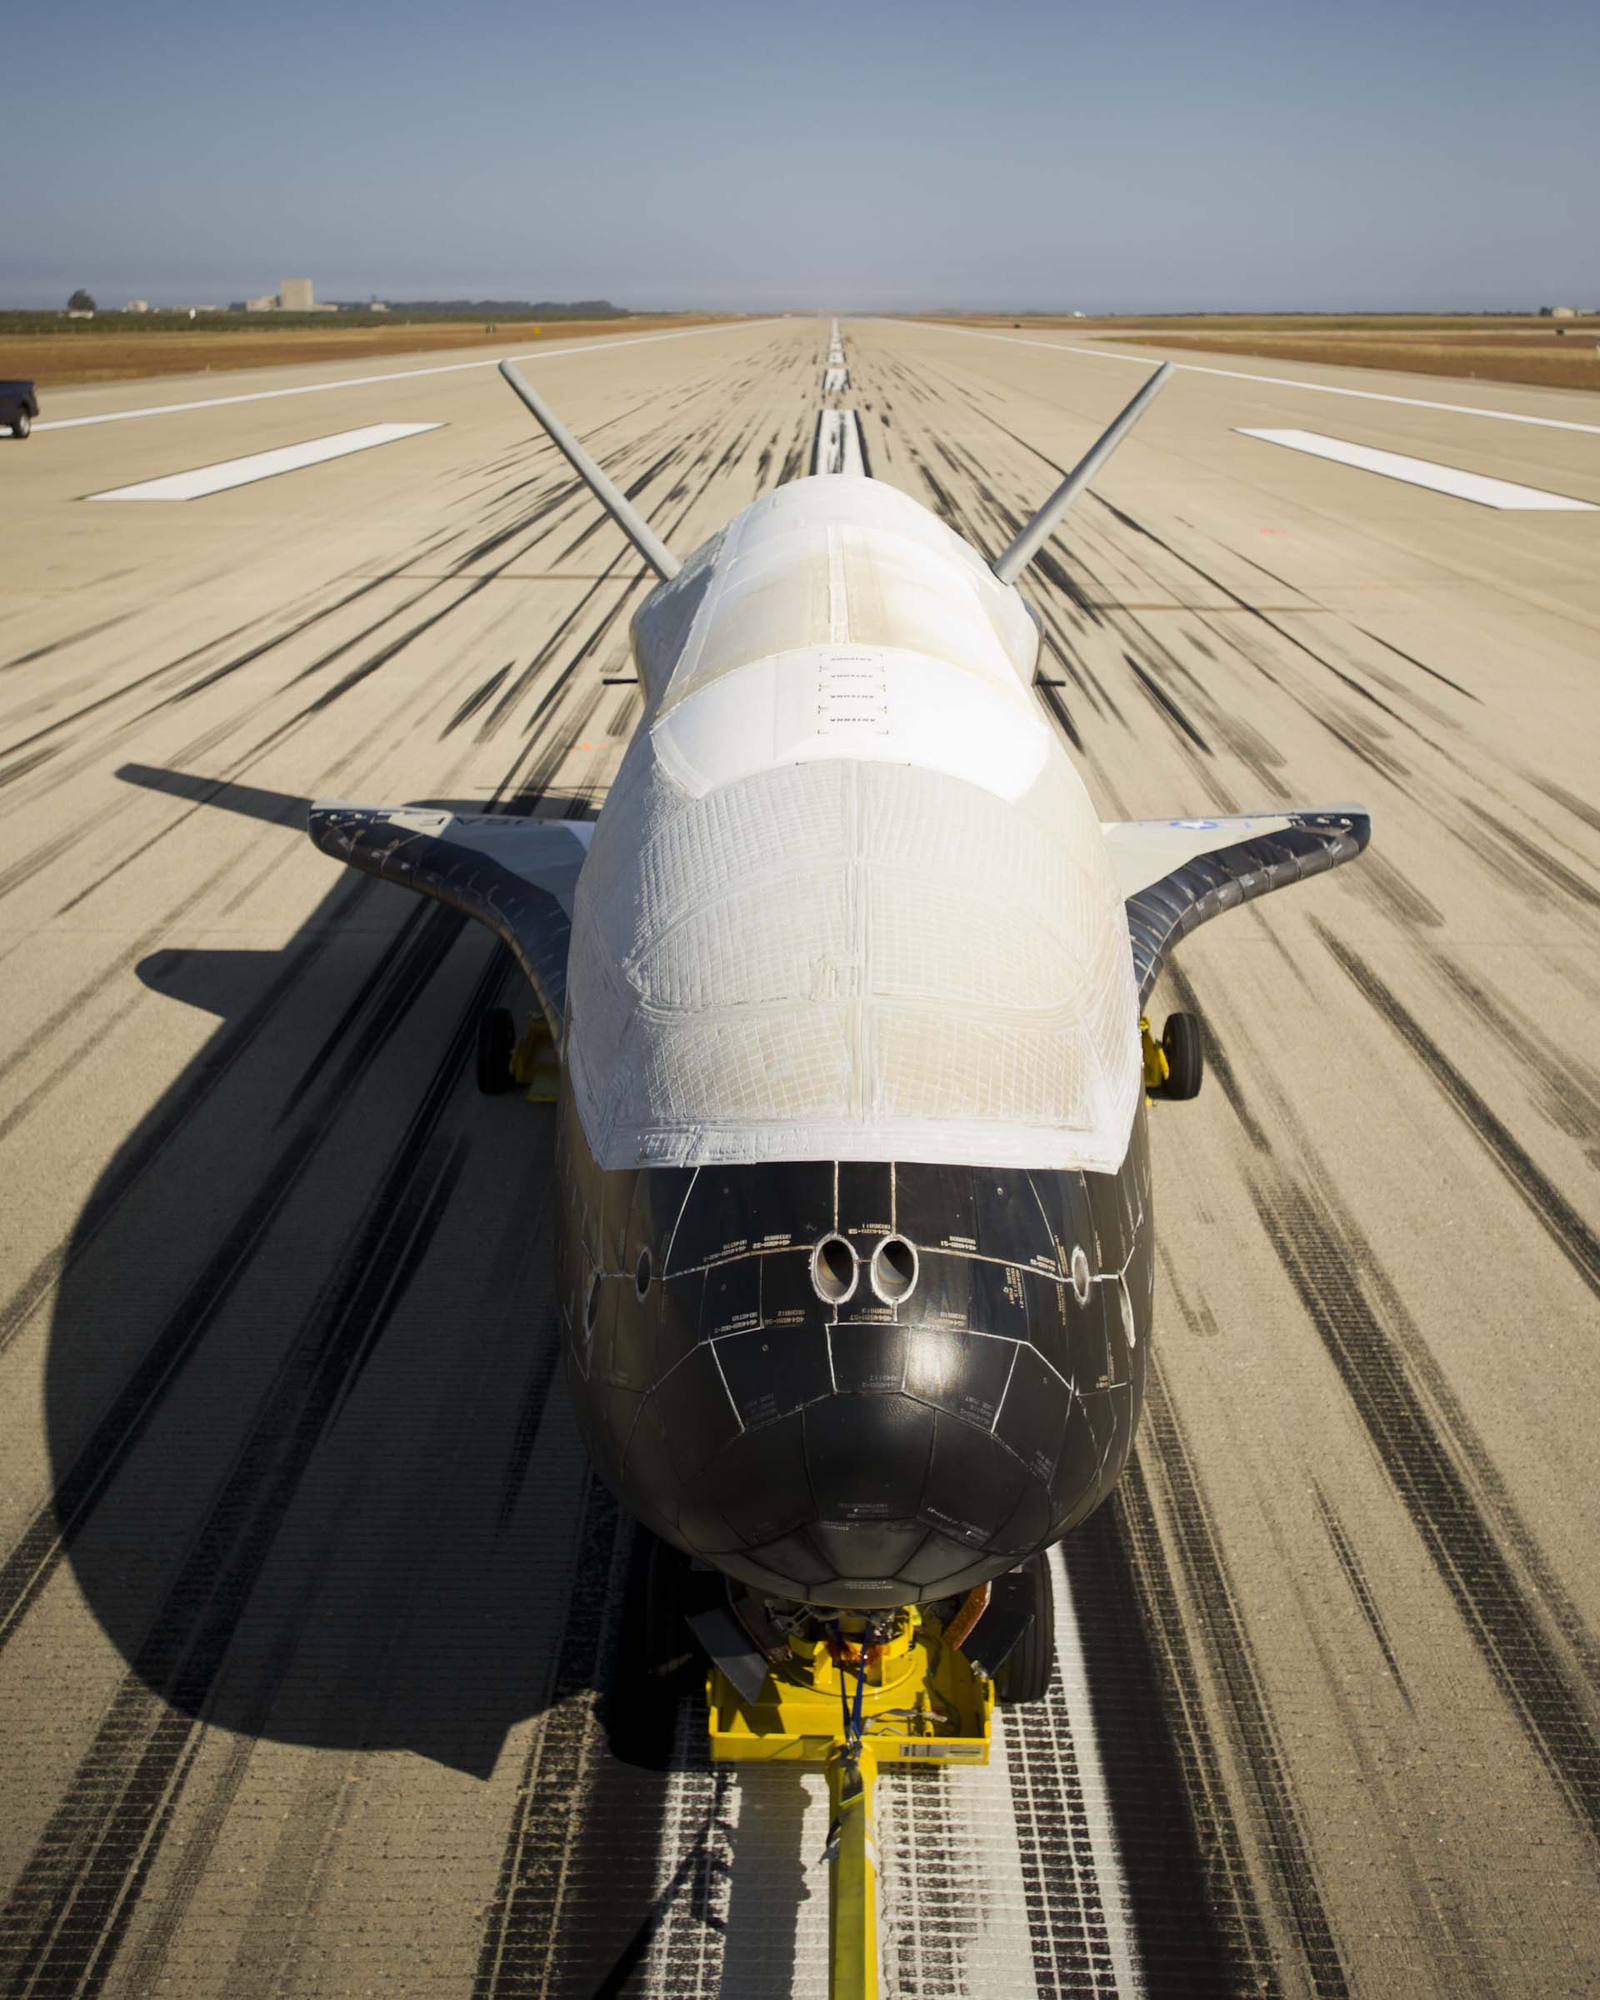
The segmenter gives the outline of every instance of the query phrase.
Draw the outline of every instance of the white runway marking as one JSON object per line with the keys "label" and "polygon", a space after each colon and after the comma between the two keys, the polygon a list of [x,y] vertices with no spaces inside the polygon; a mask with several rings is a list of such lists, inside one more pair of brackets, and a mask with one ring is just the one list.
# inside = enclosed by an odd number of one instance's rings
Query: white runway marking
{"label": "white runway marking", "polygon": [[440,423],[391,423],[368,426],[289,446],[89,495],[88,499],[100,501],[187,501],[328,461],[443,427]]}
{"label": "white runway marking", "polygon": [[[1174,370],[1293,388],[1314,392],[1595,435],[1600,435],[1600,425],[1392,394],[1243,371],[1174,361]],[[1135,364],[1150,369],[1159,363],[1150,356],[1036,339],[926,321],[910,322],[936,330],[1042,348],[1055,352]]]}
{"label": "white runway marking", "polygon": [[1127,2000],[1143,1991],[1143,1980],[1130,1918],[1128,1888],[1115,1833],[1108,1785],[1099,1752],[1088,1673],[1069,1576],[1059,1543],[1048,1551],[1053,1583],[1057,1667],[1065,1700],[1085,1812],[1086,1830],[1106,1933],[1106,1941],[1116,1993]]}
{"label": "white runway marking", "polygon": [[824,408],[820,413],[813,454],[812,474],[843,473],[864,475],[865,469],[857,415],[854,411]]}
{"label": "white runway marking", "polygon": [[496,367],[503,358],[521,362],[555,359],[636,345],[734,331],[748,331],[774,322],[762,322],[738,322],[658,334],[604,340],[573,347],[547,349],[450,364],[252,392],[167,405],[143,407],[88,416],[35,422],[32,427],[34,435],[43,432],[257,401]]}
{"label": "white runway marking", "polygon": [[1257,439],[1497,509],[1525,511],[1600,511],[1594,504],[1422,459],[1353,443],[1313,432],[1295,429],[1240,429],[1237,434]]}

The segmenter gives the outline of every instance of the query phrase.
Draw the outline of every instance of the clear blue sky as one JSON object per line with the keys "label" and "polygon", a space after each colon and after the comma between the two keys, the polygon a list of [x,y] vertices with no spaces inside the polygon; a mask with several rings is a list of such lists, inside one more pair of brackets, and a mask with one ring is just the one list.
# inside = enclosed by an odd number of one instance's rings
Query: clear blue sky
{"label": "clear blue sky", "polygon": [[1600,301],[1600,9],[1592,0],[1391,0],[1103,4],[722,4],[722,0],[540,4],[187,0],[61,0],[13,17],[0,131],[0,305],[58,305],[81,283],[106,306],[129,298],[228,302],[307,274],[321,296],[607,297],[635,306],[836,307],[979,305],[1138,310],[1258,307],[1464,307]]}

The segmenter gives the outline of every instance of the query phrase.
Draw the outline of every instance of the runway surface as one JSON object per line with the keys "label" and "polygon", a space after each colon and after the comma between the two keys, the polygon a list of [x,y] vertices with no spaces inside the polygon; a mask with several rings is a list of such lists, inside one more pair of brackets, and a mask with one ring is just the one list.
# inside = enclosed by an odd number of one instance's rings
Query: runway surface
{"label": "runway surface", "polygon": [[[332,867],[303,837],[307,799],[450,800],[583,815],[600,803],[640,709],[626,655],[641,566],[488,366],[419,372],[343,385],[332,367],[58,394],[46,418],[107,417],[0,446],[0,1172],[5,1190],[0,1309],[0,1982],[10,1995],[823,1994],[826,1911],[817,1778],[709,1770],[694,1706],[645,1701],[627,1673],[639,1554],[631,1527],[586,1470],[555,1362],[549,1112],[472,1091],[474,1017],[512,985],[504,953],[454,916]],[[1025,582],[1048,636],[1040,695],[1108,819],[1361,801],[1376,831],[1359,864],[1197,932],[1156,998],[1205,1015],[1213,1056],[1206,1092],[1153,1114],[1160,1275],[1152,1386],[1136,1458],[1115,1501],[1060,1550],[1062,1680],[1046,1705],[1006,1714],[992,1770],[894,1773],[883,1789],[888,1986],[907,1994],[1567,1995],[1600,1987],[1600,1051],[1600,513],[1499,510],[1238,434],[1289,429],[1600,503],[1600,398],[1325,369],[1178,375]],[[850,390],[870,466],[995,552],[1137,385],[1136,366],[1061,337],[845,321]],[[810,462],[828,323],[789,320],[530,360],[538,385],[680,552]],[[88,496],[380,426],[437,426],[168,506]]]}

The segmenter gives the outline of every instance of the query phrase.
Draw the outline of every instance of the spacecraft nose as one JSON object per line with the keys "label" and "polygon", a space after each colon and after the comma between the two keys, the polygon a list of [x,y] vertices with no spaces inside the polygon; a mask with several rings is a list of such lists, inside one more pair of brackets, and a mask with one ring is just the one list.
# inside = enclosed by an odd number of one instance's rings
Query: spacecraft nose
{"label": "spacecraft nose", "polygon": [[868,1606],[926,1600],[968,1588],[1057,1538],[1110,1490],[1132,1437],[1141,1360],[1125,1278],[1097,1282],[1084,1246],[1097,1238],[1088,1177],[931,1168],[820,1165],[703,1173],[631,1284],[597,1320],[582,1401],[604,1418],[600,1461],[645,1523],[681,1547],[779,1595],[819,1603]]}

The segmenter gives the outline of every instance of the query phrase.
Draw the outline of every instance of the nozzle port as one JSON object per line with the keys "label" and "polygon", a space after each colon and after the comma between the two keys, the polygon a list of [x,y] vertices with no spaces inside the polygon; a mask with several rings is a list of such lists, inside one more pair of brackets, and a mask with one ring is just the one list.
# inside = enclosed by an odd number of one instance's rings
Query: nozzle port
{"label": "nozzle port", "polygon": [[818,1296],[828,1303],[836,1305],[845,1302],[854,1294],[858,1280],[858,1269],[854,1252],[846,1239],[838,1234],[831,1234],[819,1240],[812,1254],[811,1265],[812,1281]]}
{"label": "nozzle port", "polygon": [[871,1281],[874,1292],[884,1303],[895,1305],[907,1298],[915,1288],[919,1271],[918,1257],[914,1246],[902,1236],[891,1235],[878,1244],[874,1252],[871,1263]]}

